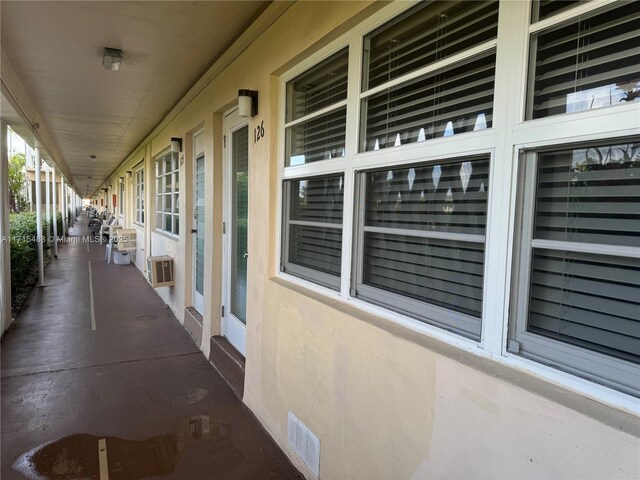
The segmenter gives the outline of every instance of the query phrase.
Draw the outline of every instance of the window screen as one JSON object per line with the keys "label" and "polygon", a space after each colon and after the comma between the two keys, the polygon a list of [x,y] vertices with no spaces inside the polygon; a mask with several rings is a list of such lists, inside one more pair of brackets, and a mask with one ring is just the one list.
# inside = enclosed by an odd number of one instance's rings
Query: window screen
{"label": "window screen", "polygon": [[136,213],[135,222],[139,224],[144,224],[144,214],[145,210],[144,201],[144,169],[141,169],[135,172],[135,209]]}
{"label": "window screen", "polygon": [[640,52],[640,2],[618,2],[580,17],[573,21],[546,29],[532,35],[530,51],[529,99],[527,109],[527,118],[531,119],[639,101],[640,80],[639,76]]}
{"label": "window screen", "polygon": [[[360,254],[356,294],[361,298],[438,325],[479,340],[482,303],[484,260],[484,240],[487,212],[487,193],[489,174],[489,158],[484,157],[367,172],[359,177],[364,210],[359,231]],[[427,305],[439,307],[439,311],[427,309]]]}
{"label": "window screen", "polygon": [[343,199],[343,176],[318,177],[284,181],[285,198],[285,215],[282,270],[335,289],[339,288],[341,268]]}

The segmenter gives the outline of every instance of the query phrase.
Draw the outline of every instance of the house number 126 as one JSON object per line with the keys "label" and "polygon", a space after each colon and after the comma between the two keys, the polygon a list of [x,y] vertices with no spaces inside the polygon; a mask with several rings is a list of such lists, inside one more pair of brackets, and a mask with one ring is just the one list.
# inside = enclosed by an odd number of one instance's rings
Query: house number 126
{"label": "house number 126", "polygon": [[254,134],[254,143],[257,143],[260,139],[264,137],[265,133],[264,124],[264,120],[263,122],[262,120],[260,125],[255,127]]}

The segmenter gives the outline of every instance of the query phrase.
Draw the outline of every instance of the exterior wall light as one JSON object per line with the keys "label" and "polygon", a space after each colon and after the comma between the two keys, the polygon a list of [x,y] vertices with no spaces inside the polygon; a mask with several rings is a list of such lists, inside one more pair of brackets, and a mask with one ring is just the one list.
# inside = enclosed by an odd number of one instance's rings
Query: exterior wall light
{"label": "exterior wall light", "polygon": [[113,48],[105,47],[103,53],[103,58],[102,63],[104,68],[111,71],[115,71],[119,70],[121,65],[122,59],[122,50]]}
{"label": "exterior wall light", "polygon": [[258,91],[243,89],[238,90],[238,98],[239,116],[243,118],[253,117],[258,115]]}

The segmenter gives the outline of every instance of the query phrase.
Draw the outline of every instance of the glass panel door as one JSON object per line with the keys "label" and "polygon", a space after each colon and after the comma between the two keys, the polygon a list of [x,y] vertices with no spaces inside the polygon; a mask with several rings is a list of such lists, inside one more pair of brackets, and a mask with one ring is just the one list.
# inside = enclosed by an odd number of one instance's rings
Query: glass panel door
{"label": "glass panel door", "polygon": [[246,326],[246,312],[247,270],[248,244],[247,240],[248,224],[248,124],[232,133],[232,186],[233,190],[231,220],[232,224],[231,257],[231,313]]}
{"label": "glass panel door", "polygon": [[195,189],[194,202],[194,222],[195,226],[194,245],[194,293],[193,300],[194,308],[203,314],[204,286],[204,254],[205,232],[205,167],[204,154],[199,154],[195,161],[194,176]]}

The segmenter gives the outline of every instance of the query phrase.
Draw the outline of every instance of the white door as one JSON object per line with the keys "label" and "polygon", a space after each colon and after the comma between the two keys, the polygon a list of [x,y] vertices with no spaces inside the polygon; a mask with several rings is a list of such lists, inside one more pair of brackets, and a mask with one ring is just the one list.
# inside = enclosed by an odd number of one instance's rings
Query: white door
{"label": "white door", "polygon": [[193,188],[194,196],[193,200],[194,210],[194,217],[192,233],[193,239],[193,262],[192,266],[193,276],[192,284],[193,288],[192,305],[200,314],[203,314],[204,300],[204,254],[205,232],[205,167],[204,144],[204,135],[200,132],[194,136],[193,180],[194,190]]}
{"label": "white door", "polygon": [[224,229],[225,233],[224,264],[222,333],[241,354],[245,355],[247,289],[248,241],[248,183],[249,179],[248,156],[249,136],[248,121],[239,117],[237,109],[225,117],[225,183],[224,198],[225,202]]}

